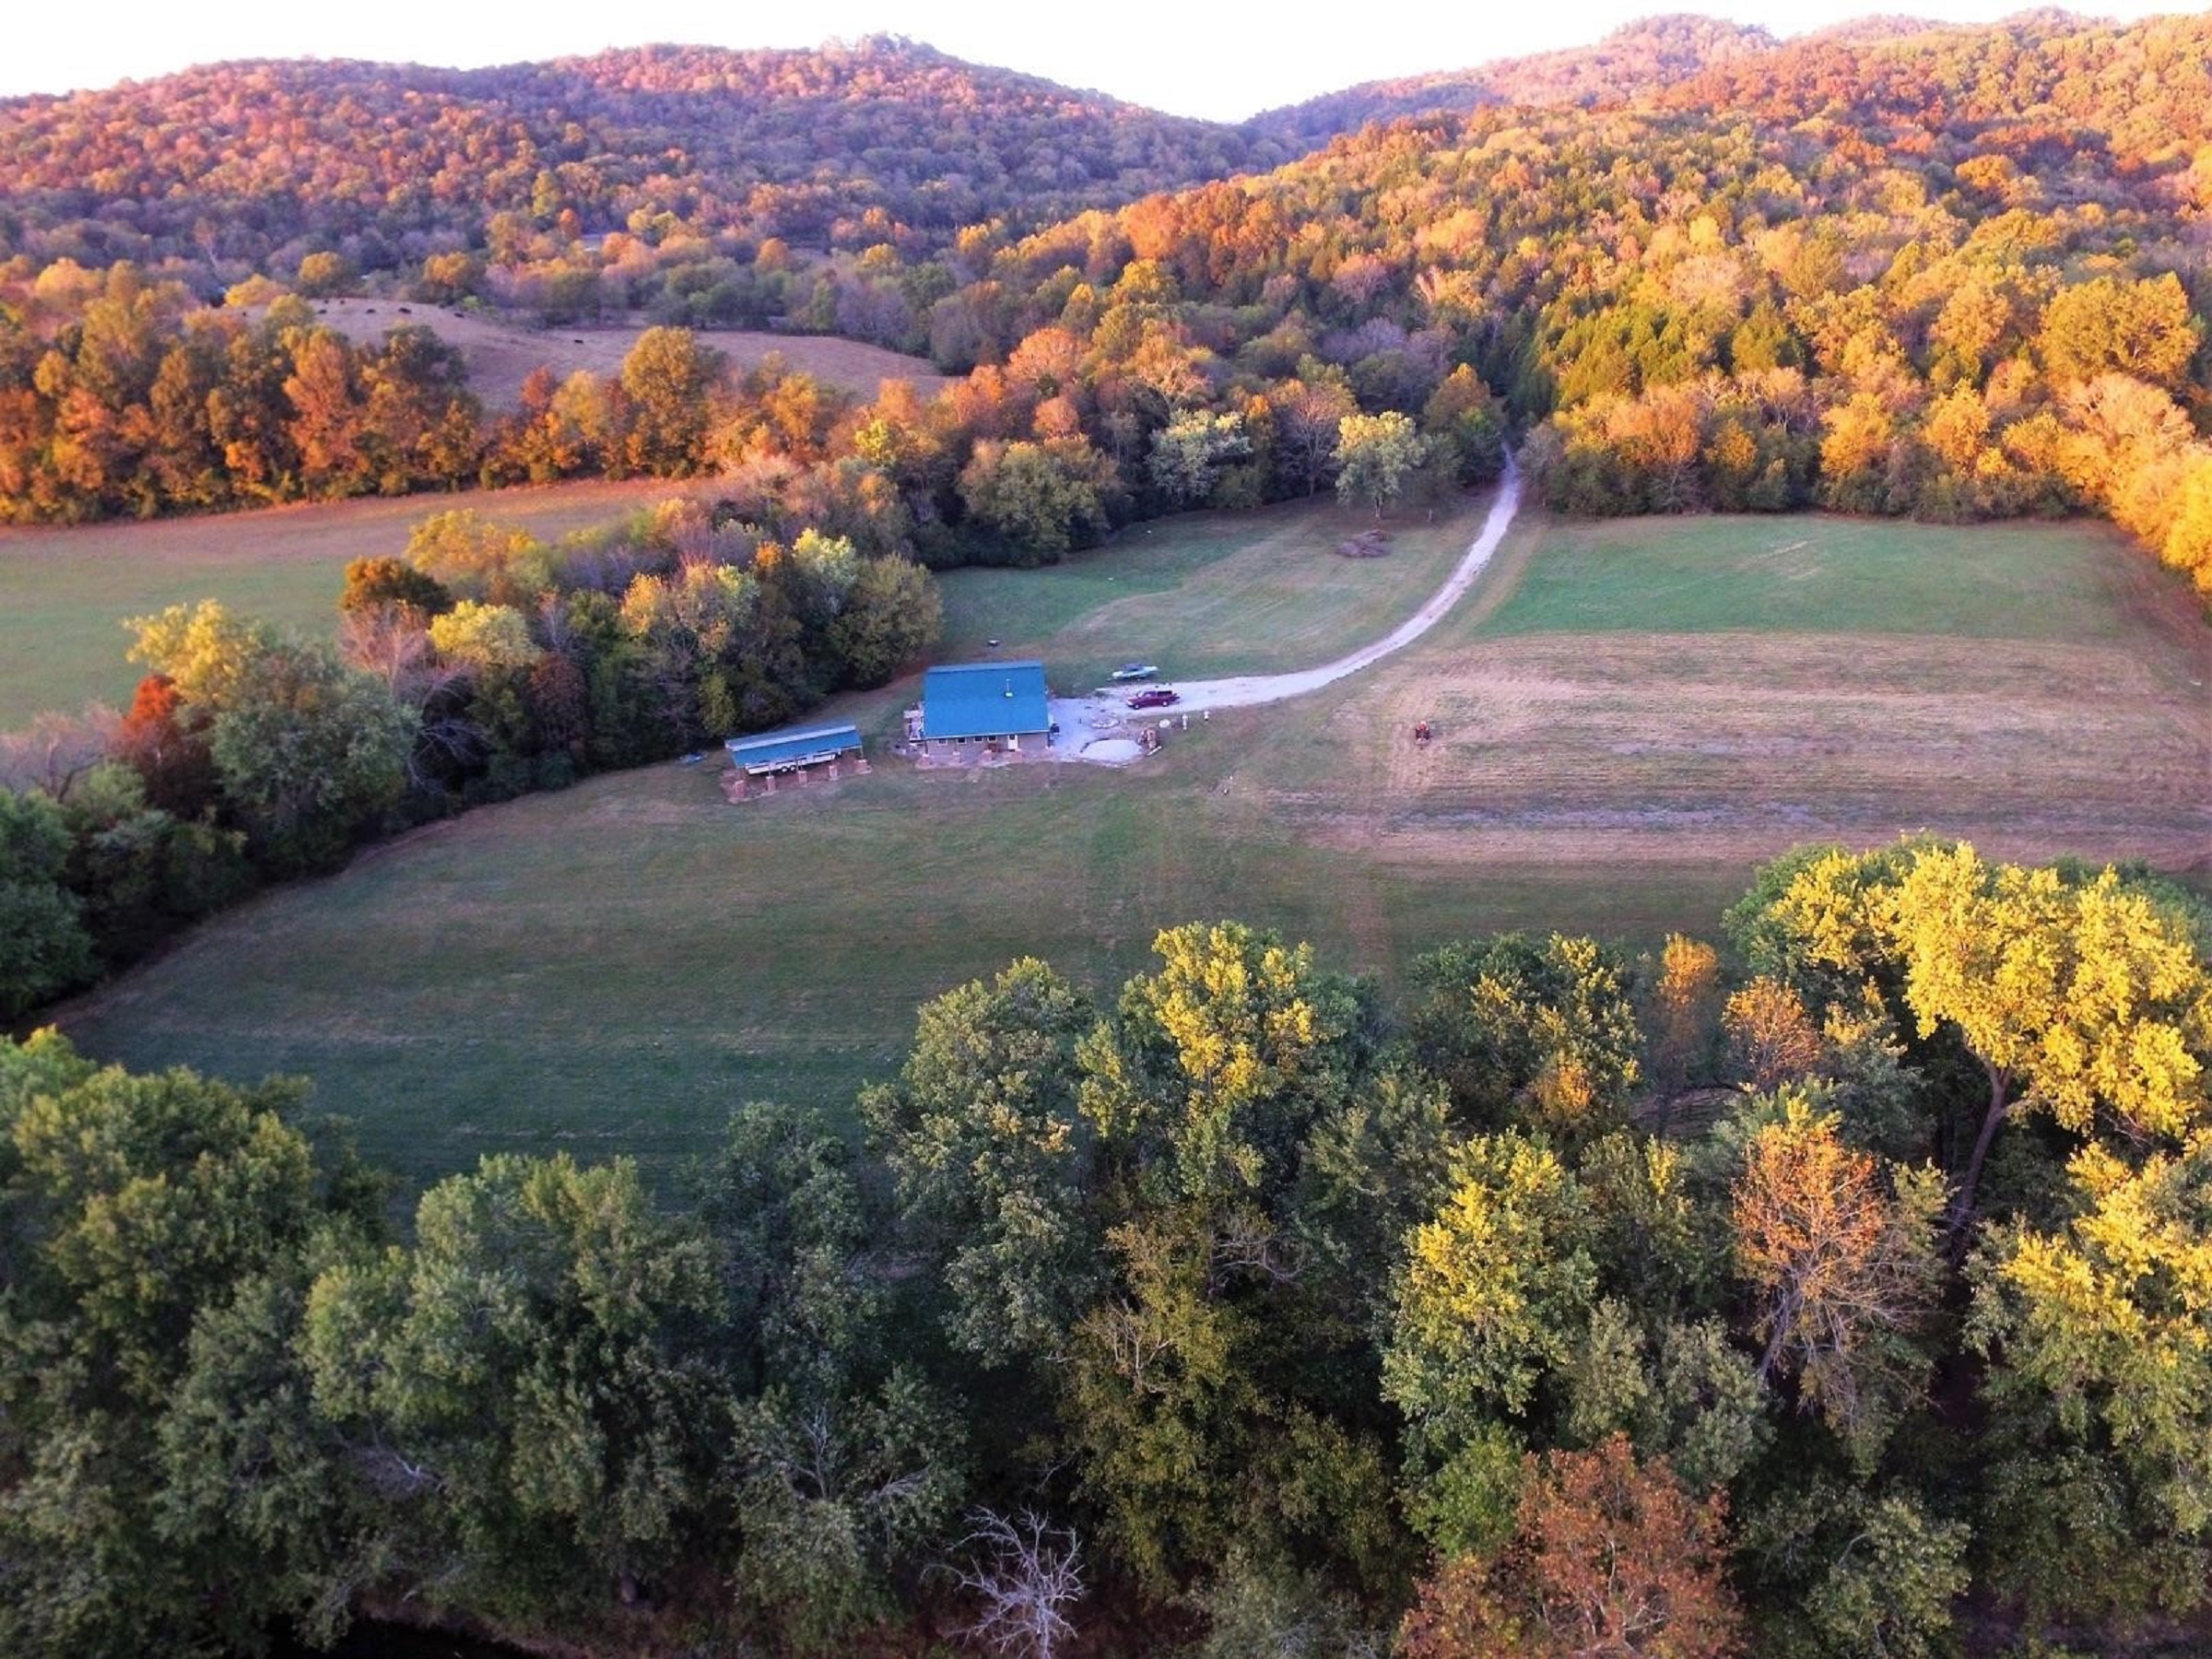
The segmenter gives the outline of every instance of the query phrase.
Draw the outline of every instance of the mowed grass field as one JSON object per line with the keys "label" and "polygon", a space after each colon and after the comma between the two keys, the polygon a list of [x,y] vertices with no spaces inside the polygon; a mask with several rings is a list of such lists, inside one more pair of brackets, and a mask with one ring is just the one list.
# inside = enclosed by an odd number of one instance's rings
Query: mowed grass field
{"label": "mowed grass field", "polygon": [[[1157,927],[1231,914],[1315,942],[1327,961],[1394,978],[1420,948],[1497,927],[1588,931],[1646,946],[1677,928],[1709,935],[1759,861],[1810,839],[1873,845],[1907,828],[1961,834],[2006,857],[2146,855],[2168,869],[2202,869],[2212,853],[2212,636],[2181,587],[2108,532],[2088,525],[1957,531],[1818,519],[1652,521],[1597,526],[1520,523],[1473,595],[1416,646],[1309,699],[1217,715],[1126,773],[1043,763],[968,773],[880,764],[874,774],[727,806],[709,769],[653,768],[478,813],[376,853],[335,878],[265,896],[69,1015],[68,1027],[93,1052],[144,1065],[182,1061],[233,1076],[306,1071],[325,1105],[356,1118],[366,1149],[419,1183],[498,1148],[637,1154],[660,1171],[711,1144],[730,1105],[771,1093],[845,1110],[856,1085],[896,1067],[920,1000],[1023,954],[1043,955],[1101,993],[1143,963]],[[1363,583],[1396,562],[1328,560],[1303,601],[1191,623],[1259,541],[1206,553],[1115,548],[1041,576],[990,571],[947,586],[956,638],[975,628],[1074,666],[1137,652],[1122,629],[1192,628],[1176,649],[1194,663],[1293,667],[1276,634],[1324,655],[1346,646]],[[1985,600],[1959,610],[1953,590],[1972,571]],[[857,707],[880,720],[912,687]],[[1422,716],[1439,731],[1425,749],[1408,733]]]}
{"label": "mowed grass field", "polygon": [[305,632],[327,633],[334,628],[345,565],[355,558],[403,553],[414,525],[431,514],[463,506],[549,539],[600,524],[694,486],[661,480],[631,480],[295,505],[244,513],[78,526],[0,526],[0,731],[18,726],[43,711],[76,709],[89,700],[121,702],[143,672],[125,661],[131,638],[122,624],[171,605],[211,598]]}

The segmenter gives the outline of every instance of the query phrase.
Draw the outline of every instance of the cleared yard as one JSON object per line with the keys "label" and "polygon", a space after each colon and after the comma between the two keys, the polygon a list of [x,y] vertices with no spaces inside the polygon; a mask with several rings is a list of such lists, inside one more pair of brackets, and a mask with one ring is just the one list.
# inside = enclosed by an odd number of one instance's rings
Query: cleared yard
{"label": "cleared yard", "polygon": [[402,553],[414,525],[431,513],[465,506],[549,538],[598,524],[695,486],[661,480],[629,480],[295,505],[238,514],[60,527],[0,526],[0,730],[17,726],[41,712],[127,698],[139,675],[124,658],[130,642],[122,622],[173,604],[213,598],[304,631],[326,632],[334,626],[344,566],[355,558]]}
{"label": "cleared yard", "polygon": [[[335,879],[265,896],[71,1017],[91,1050],[145,1064],[181,1060],[241,1076],[288,1068],[316,1076],[324,1102],[358,1119],[367,1149],[419,1182],[499,1147],[639,1152],[659,1168],[708,1144],[730,1104],[771,1092],[843,1108],[857,1082],[896,1065],[920,999],[1030,952],[1101,988],[1140,963],[1159,925],[1231,914],[1314,941],[1331,962],[1393,973],[1424,946],[1500,926],[1591,931],[1651,945],[1674,927],[1708,935],[1759,860],[1811,839],[1869,844],[1925,826],[2015,857],[2144,855],[2179,871],[2212,865],[2212,639],[2182,588],[2105,531],[2077,527],[1952,532],[1810,520],[1758,521],[1730,555],[1707,520],[1600,527],[1617,539],[1593,550],[1585,528],[1524,520],[1470,598],[1429,636],[1367,673],[1299,701],[1218,713],[1129,772],[1053,766],[918,774],[898,767],[731,808],[706,769],[653,768],[479,813],[379,853]],[[1064,647],[1117,604],[1177,617],[1174,583],[1198,588],[1241,553],[1185,550],[1135,595],[1112,591],[1112,553],[1036,582],[1095,581],[1106,595],[993,629],[1056,663],[1095,660]],[[1790,596],[1851,585],[1870,559],[1888,572],[1854,611]],[[1936,627],[1947,588],[1986,562],[1988,603]],[[1608,562],[1580,589],[1560,571],[1598,556]],[[1327,559],[1350,582],[1392,565]],[[854,708],[879,725],[902,688]],[[1229,655],[1243,642],[1209,635],[1186,648]],[[1439,735],[1418,750],[1409,727],[1426,715]],[[990,572],[1011,602],[1027,578]]]}

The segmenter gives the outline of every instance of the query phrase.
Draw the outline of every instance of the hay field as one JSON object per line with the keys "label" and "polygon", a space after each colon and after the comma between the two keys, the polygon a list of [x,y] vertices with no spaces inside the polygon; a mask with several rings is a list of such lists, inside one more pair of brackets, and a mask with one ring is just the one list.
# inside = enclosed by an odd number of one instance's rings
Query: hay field
{"label": "hay field", "polygon": [[[601,324],[537,328],[491,313],[381,299],[348,298],[315,301],[317,317],[358,344],[376,344],[395,324],[426,325],[460,350],[468,369],[471,386],[488,409],[512,408],[528,374],[542,364],[562,378],[579,370],[613,376],[645,324]],[[871,345],[832,337],[721,329],[695,330],[700,341],[726,354],[736,367],[749,368],[778,352],[794,367],[866,400],[874,400],[884,379],[907,379],[926,398],[947,382],[931,362]]]}
{"label": "hay field", "polygon": [[[1936,527],[1803,517],[1627,521],[1597,525],[1524,520],[1476,597],[1406,653],[1314,701],[1314,717],[1347,741],[1328,746],[1278,736],[1254,760],[1286,807],[1328,801],[1335,843],[1418,863],[1502,856],[1595,863],[1757,858],[1799,841],[1882,841],[1919,830],[1968,837],[2006,857],[2143,857],[2171,870],[2212,870],[2212,635],[2187,590],[2101,524]],[[1422,749],[1403,735],[1420,718],[1432,721],[1437,740]]]}

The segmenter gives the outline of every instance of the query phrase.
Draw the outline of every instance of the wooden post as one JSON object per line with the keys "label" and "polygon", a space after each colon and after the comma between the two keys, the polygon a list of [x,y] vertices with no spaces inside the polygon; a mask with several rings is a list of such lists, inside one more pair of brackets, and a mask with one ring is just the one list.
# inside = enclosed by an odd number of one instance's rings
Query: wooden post
{"label": "wooden post", "polygon": [[763,793],[772,794],[778,790],[776,776],[772,771],[763,775]]}

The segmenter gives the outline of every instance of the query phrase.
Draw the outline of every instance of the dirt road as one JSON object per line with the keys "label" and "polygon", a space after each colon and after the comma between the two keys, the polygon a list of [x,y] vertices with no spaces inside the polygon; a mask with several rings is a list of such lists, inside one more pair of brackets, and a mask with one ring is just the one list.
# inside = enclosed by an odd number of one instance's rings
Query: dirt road
{"label": "dirt road", "polygon": [[[1172,713],[1270,703],[1315,690],[1359,671],[1421,637],[1453,608],[1487,566],[1517,512],[1524,488],[1518,468],[1510,453],[1498,492],[1479,533],[1441,586],[1405,622],[1382,639],[1318,667],[1278,674],[1173,682],[1179,698]],[[1083,750],[1104,728],[1121,724],[1124,713],[1119,693],[1101,691],[1092,698],[1055,700],[1052,712],[1064,732],[1056,752],[1070,759],[1085,759]]]}

